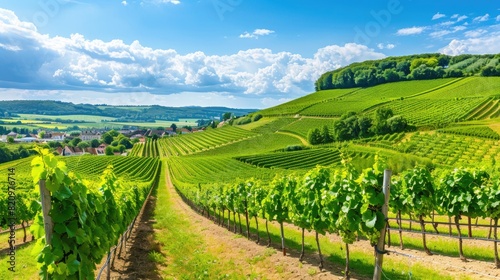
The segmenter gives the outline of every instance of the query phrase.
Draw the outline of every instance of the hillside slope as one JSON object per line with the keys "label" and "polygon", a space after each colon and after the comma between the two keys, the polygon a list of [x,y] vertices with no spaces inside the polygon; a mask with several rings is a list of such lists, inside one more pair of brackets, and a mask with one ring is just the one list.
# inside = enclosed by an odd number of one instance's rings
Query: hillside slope
{"label": "hillside slope", "polygon": [[338,89],[320,91],[286,103],[260,111],[263,116],[292,116],[296,115],[305,116],[339,117],[343,114],[351,111],[363,114],[369,114],[379,107],[391,108],[395,114],[404,116],[413,124],[417,126],[443,124],[467,120],[492,118],[500,114],[495,101],[500,95],[500,77],[466,77],[464,78],[452,78],[416,81],[408,81],[389,83],[366,88]]}

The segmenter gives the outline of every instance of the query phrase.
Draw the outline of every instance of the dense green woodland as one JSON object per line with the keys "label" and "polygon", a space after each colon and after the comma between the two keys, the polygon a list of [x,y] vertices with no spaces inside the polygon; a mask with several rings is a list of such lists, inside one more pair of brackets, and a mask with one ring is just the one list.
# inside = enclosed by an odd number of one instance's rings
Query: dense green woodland
{"label": "dense green woodland", "polygon": [[450,56],[442,54],[423,54],[419,55],[415,55],[396,57],[389,57],[385,59],[355,63],[324,74],[317,80],[315,84],[316,90],[337,89],[359,87],[368,87],[385,83],[410,80],[426,80],[431,79],[461,77],[474,75],[489,76],[500,76],[500,54],[492,55],[474,55],[466,54],[455,56]]}
{"label": "dense green woodland", "polygon": [[148,121],[152,122],[156,120],[176,120],[185,118],[192,119],[209,119],[222,116],[225,112],[230,112],[237,116],[244,115],[256,110],[250,109],[239,109],[220,107],[168,107],[155,105],[151,106],[114,106],[102,105],[102,106],[87,104],[75,104],[66,102],[54,101],[47,101],[19,100],[17,101],[0,101],[0,114],[9,117],[12,113],[19,114],[63,115],[88,115],[114,117],[119,121]]}

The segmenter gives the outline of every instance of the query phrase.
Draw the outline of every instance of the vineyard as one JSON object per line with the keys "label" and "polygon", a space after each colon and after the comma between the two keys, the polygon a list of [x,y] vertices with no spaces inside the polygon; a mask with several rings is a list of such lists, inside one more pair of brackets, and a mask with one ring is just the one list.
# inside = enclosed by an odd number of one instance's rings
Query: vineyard
{"label": "vineyard", "polygon": [[[31,224],[30,230],[36,240],[33,251],[39,258],[38,267],[42,276],[52,279],[80,277],[93,278],[96,266],[113,245],[117,244],[118,240],[135,218],[152,187],[157,185],[161,164],[158,158],[121,157],[98,157],[88,156],[68,158],[59,161],[45,150],[39,150],[40,156],[2,165],[2,169],[10,170],[15,179],[16,214],[14,222],[8,214],[7,208],[1,210],[0,222],[2,228],[10,227],[12,223],[23,225],[25,243],[27,235],[25,225]],[[51,217],[54,224],[51,240],[52,248],[47,247],[46,234],[39,201],[41,196],[37,186],[40,180],[44,181],[52,198]],[[1,207],[7,207],[7,189],[14,184],[2,182]]]}
{"label": "vineyard", "polygon": [[238,160],[247,163],[254,165],[258,167],[270,168],[274,167],[288,169],[308,169],[318,165],[327,166],[340,164],[341,159],[339,150],[325,149],[311,149],[309,150],[283,152],[279,152],[249,156],[237,157]]}
{"label": "vineyard", "polygon": [[488,126],[464,126],[460,127],[452,127],[444,129],[437,130],[438,132],[445,133],[455,134],[460,135],[476,137],[484,138],[494,140],[500,140],[500,135]]}
{"label": "vineyard", "polygon": [[229,126],[230,127],[225,127],[218,130],[212,130],[184,135],[177,137],[166,138],[159,140],[158,145],[162,154],[161,155],[166,157],[173,156],[187,155],[196,153],[216,148],[226,144],[241,141],[256,136],[256,134],[242,129]]}
{"label": "vineyard", "polygon": [[[377,161],[373,168],[367,169],[360,173],[348,166],[338,169],[319,167],[309,170],[305,175],[276,175],[273,180],[266,179],[267,183],[258,179],[250,179],[227,183],[185,184],[179,182],[175,184],[187,202],[220,225],[237,232],[236,219],[241,220],[242,214],[246,224],[246,236],[249,237],[249,223],[253,219],[258,230],[258,217],[263,218],[266,224],[271,221],[276,221],[281,227],[281,248],[285,254],[286,238],[283,234],[283,223],[292,223],[303,230],[315,230],[317,243],[319,236],[328,232],[338,234],[346,246],[346,266],[345,275],[349,275],[349,244],[353,244],[360,236],[364,236],[374,245],[380,235],[380,230],[386,226],[381,210],[384,199],[382,192],[382,171],[384,164]],[[422,247],[428,254],[432,254],[426,244],[426,236],[429,231],[425,229],[425,223],[433,225],[437,233],[439,220],[433,213],[438,213],[455,220],[450,224],[457,229],[449,234],[458,238],[458,252],[461,259],[466,260],[463,250],[463,240],[472,237],[472,220],[478,217],[491,219],[491,224],[474,226],[476,233],[473,238],[481,238],[495,245],[487,255],[495,261],[496,267],[500,266],[496,245],[497,240],[498,203],[500,188],[500,181],[491,178],[486,171],[473,169],[437,170],[432,174],[424,168],[416,168],[404,172],[392,180],[390,207],[391,212],[396,213],[398,228],[390,228],[400,232],[400,246],[404,246],[402,236],[403,229],[408,232],[407,226],[403,226],[402,214],[417,218],[416,223],[421,225]],[[462,235],[463,225],[469,226],[469,236]],[[320,267],[324,264],[321,251],[318,246]],[[485,226],[490,228],[489,235],[477,227]],[[465,217],[469,217],[469,224],[463,224],[458,221]],[[172,168],[172,174],[176,175],[178,170]],[[230,226],[231,212],[234,228]],[[466,200],[456,198],[467,196]],[[226,225],[224,216],[228,218]],[[425,221],[425,217],[433,219]],[[491,232],[495,233],[493,238]]]}
{"label": "vineyard", "polygon": [[498,105],[499,100],[497,100],[487,99],[482,105],[477,107],[466,116],[467,121],[468,120],[474,120],[492,118],[496,118],[500,116],[500,108]]}
{"label": "vineyard", "polygon": [[292,123],[281,128],[280,131],[286,132],[290,132],[298,135],[304,138],[307,138],[307,135],[310,129],[315,128],[320,128],[325,125],[331,130],[333,129],[333,124],[334,120],[332,119],[309,118],[304,117]]}
{"label": "vineyard", "polygon": [[486,101],[482,98],[464,98],[455,100],[453,99],[409,99],[393,102],[386,107],[393,109],[395,114],[404,116],[408,119],[410,123],[417,125],[428,125],[433,124],[442,125],[467,119],[467,114]]}
{"label": "vineyard", "polygon": [[300,112],[302,115],[313,116],[339,116],[350,111],[359,112],[370,109],[375,106],[396,100],[401,100],[413,96],[417,96],[423,93],[427,93],[440,88],[444,85],[455,81],[456,80],[445,79],[440,80],[432,80],[425,82],[419,82],[411,81],[398,83],[397,87],[395,89],[395,85],[387,84],[362,89],[344,97],[312,106]]}
{"label": "vineyard", "polygon": [[[496,163],[500,158],[500,137],[497,131],[500,78],[471,77],[389,83],[367,88],[338,89],[321,91],[260,112],[265,117],[244,125],[230,125],[136,143],[126,156],[90,156],[58,157],[40,149],[37,156],[0,165],[2,170],[15,172],[16,223],[27,246],[18,248],[19,256],[35,251],[40,276],[52,279],[93,279],[110,251],[120,248],[123,235],[133,224],[149,194],[158,184],[170,200],[174,194],[164,187],[171,185],[187,204],[207,218],[210,224],[240,235],[223,241],[228,247],[240,236],[258,242],[257,248],[271,244],[269,256],[279,250],[297,266],[318,264],[320,276],[370,278],[374,274],[373,255],[385,253],[373,245],[382,242],[391,253],[381,268],[388,279],[449,279],[485,276],[459,260],[473,259],[489,269],[500,266],[497,254],[500,182]],[[395,115],[403,116],[414,128],[401,132],[318,145],[306,143],[309,130],[326,126],[333,132],[333,125],[338,116],[350,111],[371,116],[378,108],[391,108]],[[165,273],[182,267],[185,279],[202,278],[206,267],[216,267],[215,259],[208,265],[206,260],[188,264],[175,255],[187,230],[174,240],[162,239],[152,255],[144,255],[142,259],[166,265],[157,271],[158,277],[175,278],[179,276]],[[428,266],[414,264],[410,256],[418,253],[438,255],[447,260],[460,262],[457,275]],[[47,242],[39,189],[41,179],[51,196],[51,217],[54,223],[50,247]],[[0,221],[3,228],[9,228],[9,180],[3,178],[0,199]],[[157,227],[148,231],[148,239],[155,240],[166,232],[177,231],[159,219],[154,221]],[[384,197],[384,173],[387,168],[392,170],[387,220],[383,213]],[[492,60],[463,60],[460,70],[469,71],[491,64]],[[194,250],[184,257],[196,258],[207,250],[193,240]],[[191,225],[190,230],[200,230],[199,239],[203,238],[206,225],[201,229],[194,221],[182,221]],[[166,203],[154,194],[156,209],[163,209]],[[222,270],[214,270],[209,278],[225,278]],[[239,269],[224,262],[230,276]],[[274,278],[253,271],[252,278]],[[33,276],[16,272],[19,280]],[[29,244],[30,233],[37,239]],[[251,258],[244,263],[260,262]],[[488,270],[492,278],[500,276]]]}
{"label": "vineyard", "polygon": [[156,140],[148,140],[147,142],[138,144],[134,146],[130,152],[131,157],[132,156],[145,157],[159,157],[160,152],[158,146],[158,141]]}

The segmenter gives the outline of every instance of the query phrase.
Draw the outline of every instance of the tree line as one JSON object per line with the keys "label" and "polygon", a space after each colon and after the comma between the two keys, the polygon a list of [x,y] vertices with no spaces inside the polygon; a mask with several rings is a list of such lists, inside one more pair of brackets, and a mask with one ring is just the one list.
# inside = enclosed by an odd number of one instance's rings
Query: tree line
{"label": "tree line", "polygon": [[397,57],[391,57],[380,60],[374,60],[357,63],[354,63],[348,66],[324,73],[315,83],[315,87],[317,91],[321,90],[360,87],[368,87],[390,82],[404,81],[409,80],[421,80],[443,78],[460,77],[472,75],[491,76],[500,76],[500,54],[474,55],[466,54],[455,56],[450,56],[442,54],[423,54]]}

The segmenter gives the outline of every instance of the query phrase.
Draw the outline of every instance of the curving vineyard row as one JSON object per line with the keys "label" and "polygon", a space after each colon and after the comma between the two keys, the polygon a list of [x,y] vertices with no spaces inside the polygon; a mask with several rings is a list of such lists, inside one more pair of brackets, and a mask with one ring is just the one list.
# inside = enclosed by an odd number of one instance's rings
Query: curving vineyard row
{"label": "curving vineyard row", "polygon": [[319,164],[323,166],[336,165],[340,164],[341,160],[340,151],[336,149],[327,149],[320,148],[316,149],[311,149],[298,151],[280,152],[269,153],[256,155],[235,157],[237,160],[260,167],[269,168],[300,169],[309,169]]}
{"label": "curving vineyard row", "polygon": [[482,119],[495,118],[500,116],[500,111],[499,100],[497,99],[489,99],[468,114],[465,118],[465,119],[470,120],[477,120]]}
{"label": "curving vineyard row", "polygon": [[425,158],[431,158],[436,163],[452,166],[457,164],[464,165],[474,165],[478,162],[493,162],[500,159],[500,142],[486,139],[479,139],[472,137],[449,134],[438,133],[434,134],[420,133],[415,133],[408,141],[404,141],[394,146],[402,152],[413,154]]}
{"label": "curving vineyard row", "polygon": [[444,124],[465,119],[468,112],[481,105],[485,100],[484,98],[464,98],[456,100],[448,99],[410,99],[392,102],[387,106],[392,109],[395,115],[402,115],[411,123],[415,125],[429,125]]}
{"label": "curving vineyard row", "polygon": [[210,183],[214,181],[221,182],[232,182],[237,178],[255,177],[261,179],[270,179],[278,172],[282,173],[282,171],[273,170],[265,168],[259,168],[257,169],[253,166],[234,159],[223,157],[173,157],[168,159],[168,164],[171,170],[173,170],[172,176],[173,181],[179,184],[195,185],[199,183]]}
{"label": "curving vineyard row", "polygon": [[240,141],[256,136],[257,134],[246,130],[231,126],[226,126],[213,130],[211,130],[172,137],[164,138],[158,140],[158,151],[161,156],[167,157],[192,154],[222,146],[223,145]]}
{"label": "curving vineyard row", "polygon": [[494,140],[500,140],[500,135],[488,126],[461,126],[459,127],[453,127],[444,129],[436,130],[439,131],[437,132],[454,134],[466,136],[470,136],[484,138]]}

